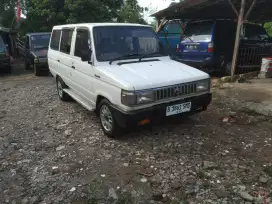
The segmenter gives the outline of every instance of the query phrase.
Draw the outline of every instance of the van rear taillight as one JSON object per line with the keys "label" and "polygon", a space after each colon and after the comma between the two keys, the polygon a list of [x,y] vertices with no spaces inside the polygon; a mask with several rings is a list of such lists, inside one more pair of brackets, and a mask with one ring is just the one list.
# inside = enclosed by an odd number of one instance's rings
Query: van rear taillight
{"label": "van rear taillight", "polygon": [[208,53],[212,53],[214,49],[214,47],[213,43],[209,43],[208,46]]}
{"label": "van rear taillight", "polygon": [[176,52],[179,52],[179,44],[177,44],[176,48]]}

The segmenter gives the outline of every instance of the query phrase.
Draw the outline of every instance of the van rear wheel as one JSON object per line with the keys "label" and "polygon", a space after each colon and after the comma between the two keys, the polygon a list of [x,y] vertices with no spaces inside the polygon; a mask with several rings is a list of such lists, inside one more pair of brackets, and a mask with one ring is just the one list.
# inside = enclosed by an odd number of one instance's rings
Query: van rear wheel
{"label": "van rear wheel", "polygon": [[57,92],[59,96],[59,98],[63,101],[69,101],[71,99],[69,95],[63,90],[66,88],[68,88],[61,78],[59,77],[58,76],[56,80],[57,88]]}

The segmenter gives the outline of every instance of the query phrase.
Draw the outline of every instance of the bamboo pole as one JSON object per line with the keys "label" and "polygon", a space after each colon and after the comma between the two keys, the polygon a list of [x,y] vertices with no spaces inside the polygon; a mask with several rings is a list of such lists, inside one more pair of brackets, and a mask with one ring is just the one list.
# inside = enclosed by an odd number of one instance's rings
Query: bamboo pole
{"label": "bamboo pole", "polygon": [[237,58],[239,50],[240,38],[241,27],[243,23],[244,17],[245,8],[246,0],[241,0],[241,6],[238,19],[237,26],[236,36],[234,50],[232,63],[231,72],[231,77],[232,81],[234,81],[235,71],[237,62]]}
{"label": "bamboo pole", "polygon": [[233,10],[236,14],[238,17],[239,15],[239,14],[237,10],[231,0],[228,0],[230,5],[231,5],[231,6]]}
{"label": "bamboo pole", "polygon": [[254,0],[251,5],[245,16],[244,20],[247,20],[255,5],[257,0]]}

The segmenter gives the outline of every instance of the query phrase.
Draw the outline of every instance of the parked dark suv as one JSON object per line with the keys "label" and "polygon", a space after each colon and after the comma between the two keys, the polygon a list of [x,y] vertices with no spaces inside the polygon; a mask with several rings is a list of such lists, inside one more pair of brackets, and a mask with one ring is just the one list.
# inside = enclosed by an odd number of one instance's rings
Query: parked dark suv
{"label": "parked dark suv", "polygon": [[[228,74],[230,74],[235,40],[237,23],[230,20],[218,20],[216,21],[201,21],[188,23],[185,32],[185,38],[180,44],[180,49],[178,54],[179,58],[183,63],[208,71],[222,71]],[[240,44],[237,65],[238,69],[236,69],[239,73],[256,70],[260,69],[262,58],[270,55],[272,42],[266,31],[262,26],[256,24],[246,23],[242,26]]]}
{"label": "parked dark suv", "polygon": [[10,56],[8,52],[8,50],[5,43],[4,42],[0,34],[0,74],[3,73],[10,73],[11,71]]}
{"label": "parked dark suv", "polygon": [[33,69],[36,76],[39,76],[43,74],[43,72],[48,73],[49,71],[47,57],[48,48],[50,39],[51,33],[47,32],[43,33],[30,33],[26,34],[25,41],[18,41],[17,44],[18,42],[19,55],[23,57],[25,61],[25,68],[26,70],[31,69]]}

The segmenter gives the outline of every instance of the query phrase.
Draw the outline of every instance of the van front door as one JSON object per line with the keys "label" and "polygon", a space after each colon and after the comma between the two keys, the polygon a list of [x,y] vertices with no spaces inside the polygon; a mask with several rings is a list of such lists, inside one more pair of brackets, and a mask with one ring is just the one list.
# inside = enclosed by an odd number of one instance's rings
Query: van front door
{"label": "van front door", "polygon": [[94,103],[93,84],[94,67],[87,61],[85,59],[90,57],[92,48],[91,45],[90,30],[87,28],[78,28],[76,31],[76,35],[74,49],[74,54],[72,62],[72,67],[74,70],[72,73],[72,77],[75,83],[76,89],[77,92],[87,100],[92,103]]}

